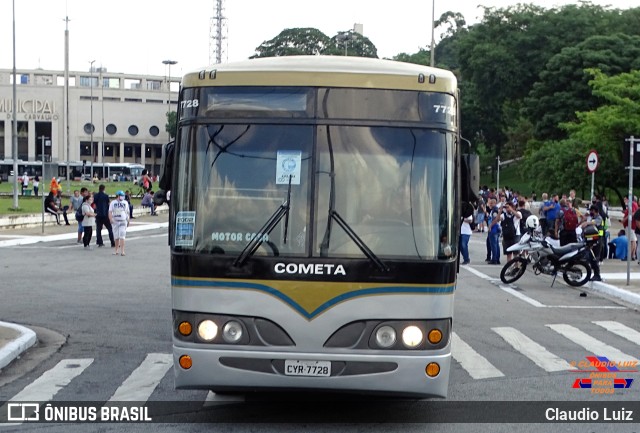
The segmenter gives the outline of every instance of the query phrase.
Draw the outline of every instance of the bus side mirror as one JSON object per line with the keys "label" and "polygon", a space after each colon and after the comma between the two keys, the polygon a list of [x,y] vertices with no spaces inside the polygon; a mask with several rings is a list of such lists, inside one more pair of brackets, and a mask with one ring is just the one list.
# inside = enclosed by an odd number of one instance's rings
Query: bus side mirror
{"label": "bus side mirror", "polygon": [[153,199],[154,205],[159,206],[167,202],[166,192],[165,191],[160,189],[154,193]]}
{"label": "bus side mirror", "polygon": [[160,173],[159,188],[153,197],[154,204],[158,206],[167,202],[167,195],[166,191],[171,191],[171,183],[174,154],[174,150],[175,142],[173,141],[164,145],[162,161],[161,162]]}

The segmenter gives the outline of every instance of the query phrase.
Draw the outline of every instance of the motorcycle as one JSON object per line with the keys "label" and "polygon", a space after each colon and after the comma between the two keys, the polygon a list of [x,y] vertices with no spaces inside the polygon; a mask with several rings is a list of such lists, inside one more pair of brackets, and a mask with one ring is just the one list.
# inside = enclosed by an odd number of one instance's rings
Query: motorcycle
{"label": "motorcycle", "polygon": [[506,263],[501,272],[500,278],[503,283],[508,284],[515,282],[525,273],[527,267],[530,263],[535,275],[543,274],[553,276],[552,287],[559,272],[561,273],[565,282],[571,286],[578,287],[587,283],[591,279],[592,270],[587,258],[591,253],[591,242],[582,242],[569,244],[561,247],[552,245],[556,241],[551,238],[544,238],[539,230],[529,229],[521,238],[519,242],[508,248],[508,252],[519,253],[516,257]]}

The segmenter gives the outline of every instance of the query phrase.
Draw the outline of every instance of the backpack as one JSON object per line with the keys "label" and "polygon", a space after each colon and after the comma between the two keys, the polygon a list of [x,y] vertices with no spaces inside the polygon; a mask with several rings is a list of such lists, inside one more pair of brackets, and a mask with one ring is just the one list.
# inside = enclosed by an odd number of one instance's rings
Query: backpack
{"label": "backpack", "polygon": [[82,207],[81,207],[77,209],[75,213],[75,219],[80,222],[83,221],[84,217],[83,213],[82,212]]}
{"label": "backpack", "polygon": [[532,214],[529,210],[523,208],[518,210],[521,214],[522,218],[520,220],[520,233],[523,234],[527,232],[526,221]]}
{"label": "backpack", "polygon": [[563,220],[564,230],[569,231],[575,231],[578,225],[578,218],[576,213],[574,209],[567,208],[564,212]]}
{"label": "backpack", "polygon": [[516,230],[514,222],[514,217],[505,214],[503,219],[500,224],[502,229],[502,234],[504,238],[510,239],[515,238],[516,234]]}

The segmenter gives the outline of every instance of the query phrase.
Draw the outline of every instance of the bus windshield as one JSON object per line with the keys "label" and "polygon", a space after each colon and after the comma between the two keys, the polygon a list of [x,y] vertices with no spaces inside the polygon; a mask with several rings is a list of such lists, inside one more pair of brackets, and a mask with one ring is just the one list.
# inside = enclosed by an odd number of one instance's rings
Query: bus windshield
{"label": "bus windshield", "polygon": [[334,211],[377,257],[428,260],[450,258],[451,252],[443,249],[452,235],[448,228],[453,212],[452,152],[453,134],[432,129],[367,126],[240,124],[194,124],[181,129],[181,143],[189,143],[189,151],[181,150],[176,170],[189,175],[180,177],[173,190],[177,216],[190,215],[193,221],[192,230],[175,232],[174,247],[178,249],[238,256],[260,231],[267,221],[287,200],[290,181],[291,186],[288,216],[278,221],[270,233],[260,233],[262,244],[253,254],[267,256],[332,257],[361,258],[368,256],[347,232],[328,215]]}

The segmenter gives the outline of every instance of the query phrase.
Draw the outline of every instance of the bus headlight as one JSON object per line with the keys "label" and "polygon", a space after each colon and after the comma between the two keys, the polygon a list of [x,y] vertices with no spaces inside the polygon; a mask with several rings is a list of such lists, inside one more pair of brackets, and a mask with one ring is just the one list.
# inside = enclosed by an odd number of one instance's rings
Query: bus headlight
{"label": "bus headlight", "polygon": [[222,335],[225,342],[230,343],[236,343],[242,338],[243,334],[243,329],[240,323],[236,321],[228,321],[224,326]]}
{"label": "bus headlight", "polygon": [[376,342],[380,347],[384,348],[388,348],[394,345],[396,341],[396,331],[390,326],[381,326],[376,332],[375,336]]}
{"label": "bus headlight", "polygon": [[411,325],[405,328],[402,333],[402,340],[405,346],[409,348],[413,348],[418,346],[423,340],[423,332],[416,326]]}
{"label": "bus headlight", "polygon": [[213,321],[209,320],[204,320],[198,324],[198,335],[202,340],[207,341],[212,341],[217,335],[218,331],[218,327]]}

